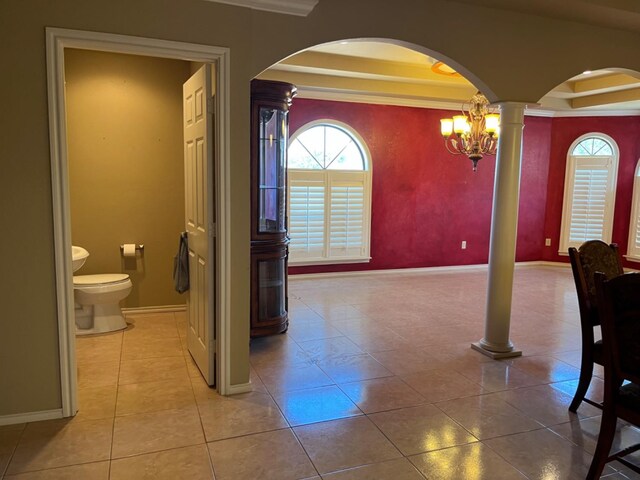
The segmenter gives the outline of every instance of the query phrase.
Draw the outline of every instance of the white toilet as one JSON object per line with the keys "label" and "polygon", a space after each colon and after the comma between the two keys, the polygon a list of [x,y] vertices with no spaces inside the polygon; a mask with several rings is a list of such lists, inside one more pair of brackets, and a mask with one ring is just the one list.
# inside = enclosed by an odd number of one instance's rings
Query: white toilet
{"label": "white toilet", "polygon": [[[128,274],[94,274],[73,276],[75,307],[76,335],[82,335],[102,333],[125,329],[127,326],[120,308],[119,302],[127,297],[132,289],[132,283]],[[74,261],[74,271],[82,266],[83,262],[77,267]],[[88,257],[88,252],[83,249],[86,254],[84,258]],[[76,251],[74,246],[74,256]]]}

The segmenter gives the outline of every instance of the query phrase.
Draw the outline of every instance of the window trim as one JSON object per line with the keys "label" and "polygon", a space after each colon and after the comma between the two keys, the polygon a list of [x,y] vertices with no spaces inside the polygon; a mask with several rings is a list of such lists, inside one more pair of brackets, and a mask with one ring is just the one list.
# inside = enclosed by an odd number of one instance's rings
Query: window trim
{"label": "window trim", "polygon": [[[322,125],[333,127],[344,130],[347,135],[351,136],[359,148],[363,157],[364,169],[358,170],[325,169],[319,170],[291,168],[287,165],[287,195],[289,195],[290,185],[289,172],[301,173],[306,172],[323,172],[326,178],[325,203],[325,213],[330,214],[330,189],[333,176],[339,177],[355,173],[362,174],[365,192],[363,214],[363,237],[366,241],[363,255],[337,258],[324,257],[308,258],[293,261],[290,255],[288,264],[293,267],[302,266],[348,264],[357,263],[368,263],[371,259],[371,232],[372,200],[372,172],[373,168],[371,156],[368,146],[360,135],[348,124],[329,118],[322,118],[303,124],[290,136],[289,145],[293,143],[299,135],[311,128]],[[325,254],[329,247],[329,216],[325,215]],[[287,228],[288,226],[290,204],[287,200]]]}
{"label": "window trim", "polygon": [[633,187],[631,210],[629,226],[629,231],[627,253],[624,257],[631,261],[640,262],[640,248],[635,248],[635,242],[638,232],[636,228],[638,225],[638,218],[640,215],[640,159],[639,159],[634,172]]}
{"label": "window trim", "polygon": [[[619,161],[619,149],[617,144],[613,138],[601,132],[589,132],[578,137],[573,142],[568,150],[566,164],[564,182],[564,192],[558,255],[564,256],[568,256],[570,224],[570,209],[573,202],[572,193],[578,159],[583,158],[612,158],[612,163],[611,170],[610,189],[606,192],[609,202],[603,225],[603,236],[602,240],[607,243],[611,243],[617,186],[617,181]],[[591,156],[573,155],[572,153],[579,143],[590,137],[598,137],[609,143],[612,149],[612,155],[601,155]]]}

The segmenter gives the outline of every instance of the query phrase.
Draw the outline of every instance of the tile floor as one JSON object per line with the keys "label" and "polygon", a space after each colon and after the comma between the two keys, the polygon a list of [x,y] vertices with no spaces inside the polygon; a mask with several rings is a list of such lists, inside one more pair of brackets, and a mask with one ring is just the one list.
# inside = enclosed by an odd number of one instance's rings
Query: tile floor
{"label": "tile floor", "polygon": [[[186,323],[183,314],[131,315],[126,332],[77,339],[77,350],[80,411],[76,418],[0,427],[0,478],[17,480],[54,479],[148,479],[285,480],[290,479],[373,480],[466,479],[584,479],[599,430],[599,411],[583,403],[576,416],[567,411],[577,381],[580,351],[577,303],[569,269],[539,267],[516,270],[511,332],[514,343],[525,354],[519,358],[494,362],[469,348],[469,343],[482,337],[486,273],[415,274],[290,280],[290,325],[289,333],[251,341],[253,392],[223,399],[203,383],[185,348]],[[640,442],[640,430],[621,424],[616,442],[623,445]],[[615,462],[604,473],[610,479],[640,478]],[[595,379],[591,396],[601,396],[602,380]]]}

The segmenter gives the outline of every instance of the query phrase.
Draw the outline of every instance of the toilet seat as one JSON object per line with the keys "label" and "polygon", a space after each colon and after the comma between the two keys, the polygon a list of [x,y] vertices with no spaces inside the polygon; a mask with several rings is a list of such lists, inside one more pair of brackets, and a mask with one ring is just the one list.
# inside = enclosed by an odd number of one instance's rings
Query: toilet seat
{"label": "toilet seat", "polygon": [[[96,297],[93,301],[107,302],[111,302],[111,297],[105,294],[117,293],[123,291],[130,290],[132,286],[132,282],[127,274],[96,274],[92,275],[73,276],[74,285],[73,288],[77,295],[89,294],[94,296],[101,295],[100,298]],[[78,303],[83,303],[90,302],[86,298]]]}
{"label": "toilet seat", "polygon": [[105,285],[111,285],[119,283],[123,283],[130,279],[128,274],[93,274],[91,275],[79,275],[73,277],[73,286],[85,287]]}

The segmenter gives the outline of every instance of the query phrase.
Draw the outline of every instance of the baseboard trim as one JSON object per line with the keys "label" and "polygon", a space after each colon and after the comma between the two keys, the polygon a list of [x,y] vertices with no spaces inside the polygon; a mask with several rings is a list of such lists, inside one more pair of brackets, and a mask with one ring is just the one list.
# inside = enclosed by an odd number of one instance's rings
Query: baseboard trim
{"label": "baseboard trim", "polygon": [[232,395],[250,392],[253,390],[252,383],[250,382],[246,382],[248,383],[237,384],[228,386],[227,395]]}
{"label": "baseboard trim", "polygon": [[[484,271],[488,270],[488,264],[475,264],[471,265],[442,266],[434,267],[428,267],[408,268],[377,270],[364,270],[341,272],[311,273],[303,274],[290,274],[288,279],[295,280],[300,280],[318,278],[345,277],[369,275],[395,275],[436,274],[459,273],[469,272]],[[516,262],[515,266],[520,268],[540,266],[557,267],[570,267],[570,263],[543,261],[528,261],[526,262]]]}
{"label": "baseboard trim", "polygon": [[61,408],[59,409],[49,410],[25,413],[5,415],[0,416],[0,426],[17,424],[40,421],[63,418],[63,413]]}
{"label": "baseboard trim", "polygon": [[158,313],[181,312],[186,311],[186,305],[170,305],[166,306],[159,306],[141,307],[137,307],[123,308],[121,309],[124,314],[147,314]]}

